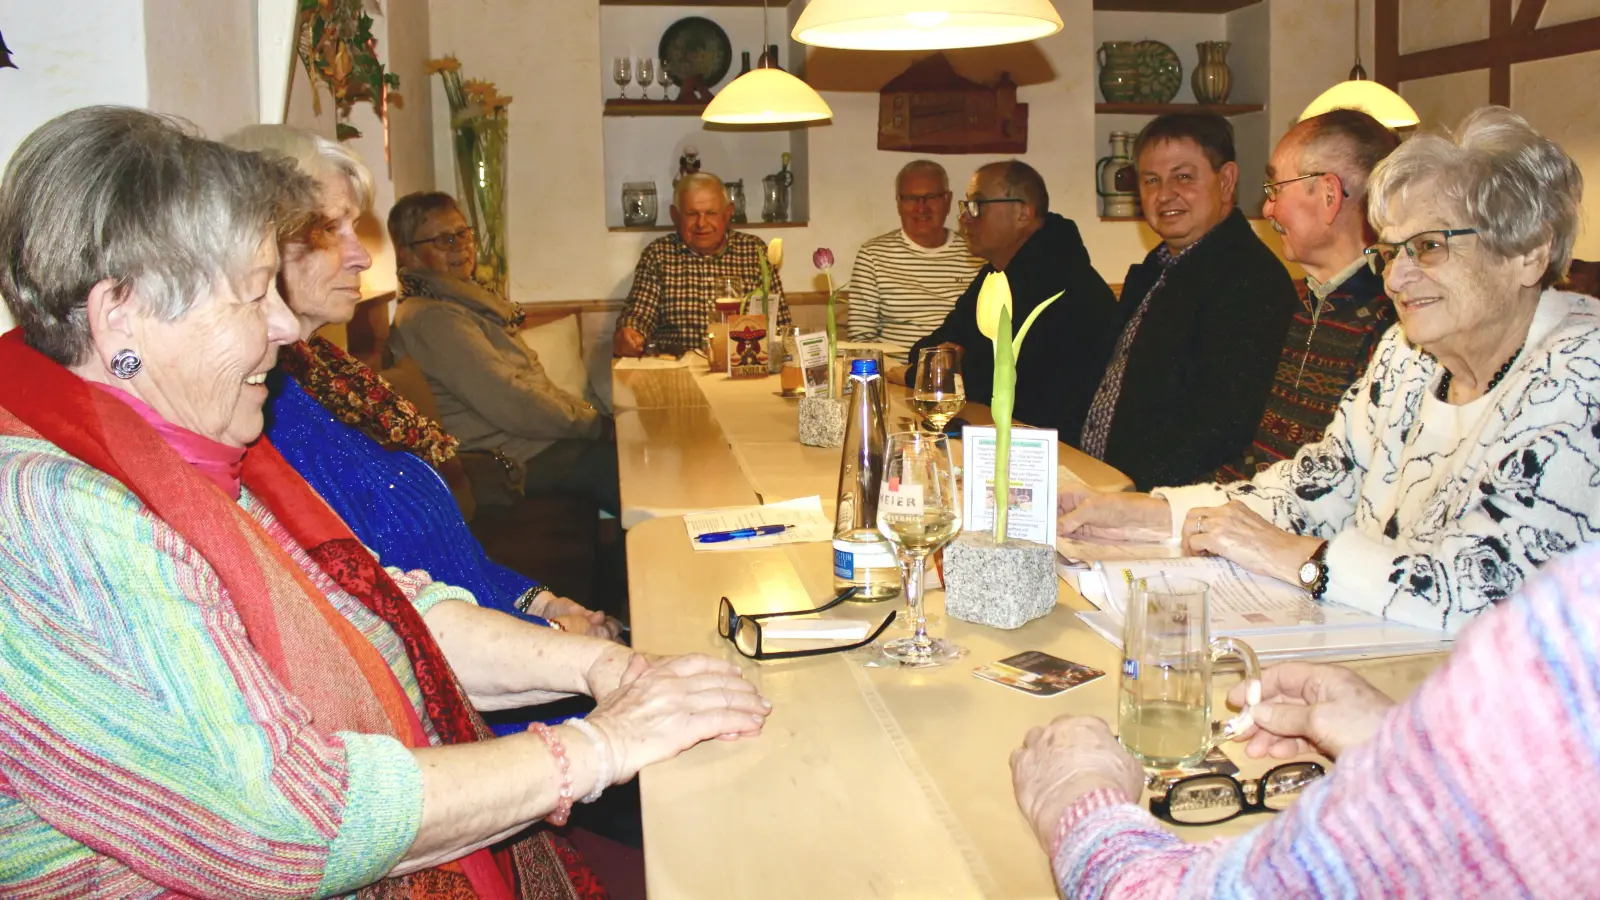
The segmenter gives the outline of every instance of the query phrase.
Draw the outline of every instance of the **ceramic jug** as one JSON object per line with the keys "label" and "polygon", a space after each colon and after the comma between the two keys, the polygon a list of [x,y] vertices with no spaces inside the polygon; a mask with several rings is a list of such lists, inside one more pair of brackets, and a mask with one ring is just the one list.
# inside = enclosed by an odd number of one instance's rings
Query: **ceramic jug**
{"label": "ceramic jug", "polygon": [[1207,104],[1218,104],[1226,102],[1231,88],[1231,72],[1227,64],[1226,57],[1231,43],[1227,41],[1204,41],[1196,44],[1200,62],[1192,73],[1191,83],[1196,101]]}
{"label": "ceramic jug", "polygon": [[1108,217],[1136,217],[1140,214],[1136,172],[1130,149],[1134,136],[1132,132],[1117,131],[1110,134],[1111,155],[1097,160],[1097,193],[1103,200],[1102,215]]}
{"label": "ceramic jug", "polygon": [[1139,89],[1139,73],[1135,42],[1107,41],[1097,50],[1097,58],[1101,66],[1099,84],[1106,103],[1131,102],[1136,99]]}

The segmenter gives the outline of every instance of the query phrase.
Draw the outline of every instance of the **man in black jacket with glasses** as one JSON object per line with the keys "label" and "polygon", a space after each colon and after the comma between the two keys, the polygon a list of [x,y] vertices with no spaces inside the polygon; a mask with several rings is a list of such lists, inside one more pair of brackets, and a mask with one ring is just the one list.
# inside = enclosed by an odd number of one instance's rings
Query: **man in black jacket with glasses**
{"label": "man in black jacket with glasses", "polygon": [[1050,211],[1047,188],[1037,170],[1017,160],[983,165],[972,177],[959,213],[972,253],[987,261],[943,323],[913,347],[910,368],[891,370],[890,379],[914,383],[917,354],[924,346],[953,345],[963,349],[962,371],[968,402],[989,403],[992,399],[994,358],[992,341],[980,332],[976,319],[977,296],[984,277],[997,270],[1006,273],[1013,297],[1013,330],[1018,329],[1035,307],[1060,292],[1063,296],[1040,314],[1029,332],[1025,352],[1018,358],[1014,416],[1020,424],[1056,428],[1064,441],[1077,437],[1085,410],[1102,373],[1110,345],[1109,331],[1117,306],[1116,296],[1092,265],[1075,223]]}

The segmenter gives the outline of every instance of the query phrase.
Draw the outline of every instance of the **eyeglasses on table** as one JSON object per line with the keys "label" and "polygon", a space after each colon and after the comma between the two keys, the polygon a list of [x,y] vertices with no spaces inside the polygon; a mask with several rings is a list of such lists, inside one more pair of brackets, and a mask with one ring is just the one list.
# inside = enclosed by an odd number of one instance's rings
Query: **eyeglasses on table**
{"label": "eyeglasses on table", "polygon": [[892,610],[887,618],[863,640],[854,643],[799,650],[768,651],[763,648],[761,620],[809,615],[832,609],[854,596],[856,589],[852,587],[841,592],[828,603],[813,609],[755,614],[738,614],[727,597],[720,598],[717,625],[719,635],[730,642],[741,655],[759,661],[806,657],[847,651],[871,645],[897,617]]}
{"label": "eyeglasses on table", "polygon": [[1324,767],[1314,762],[1293,762],[1274,767],[1257,779],[1238,779],[1229,774],[1205,773],[1185,777],[1172,782],[1163,796],[1152,797],[1149,803],[1150,811],[1159,818],[1177,825],[1210,825],[1228,821],[1245,813],[1278,812],[1289,807],[1305,788],[1326,775]]}

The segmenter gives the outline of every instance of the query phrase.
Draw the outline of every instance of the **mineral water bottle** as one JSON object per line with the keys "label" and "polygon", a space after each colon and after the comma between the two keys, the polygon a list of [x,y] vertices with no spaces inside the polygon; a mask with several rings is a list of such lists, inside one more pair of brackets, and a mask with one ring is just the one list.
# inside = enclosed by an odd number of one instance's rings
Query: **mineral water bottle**
{"label": "mineral water bottle", "polygon": [[885,455],[884,384],[874,359],[853,359],[849,378],[852,383],[839,479],[833,547],[836,591],[856,587],[855,600],[885,601],[900,595],[900,570],[892,547],[877,530],[877,503]]}

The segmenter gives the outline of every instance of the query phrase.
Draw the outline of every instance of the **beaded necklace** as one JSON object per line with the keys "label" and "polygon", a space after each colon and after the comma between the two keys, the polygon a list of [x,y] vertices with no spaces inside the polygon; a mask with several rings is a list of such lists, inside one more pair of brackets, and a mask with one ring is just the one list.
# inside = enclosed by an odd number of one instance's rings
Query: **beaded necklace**
{"label": "beaded necklace", "polygon": [[[1485,394],[1494,390],[1507,374],[1520,354],[1522,347],[1519,348],[1496,372],[1489,381],[1485,390]],[[1453,376],[1449,370],[1445,369],[1435,393],[1437,398],[1442,401],[1448,402],[1448,395]]]}

